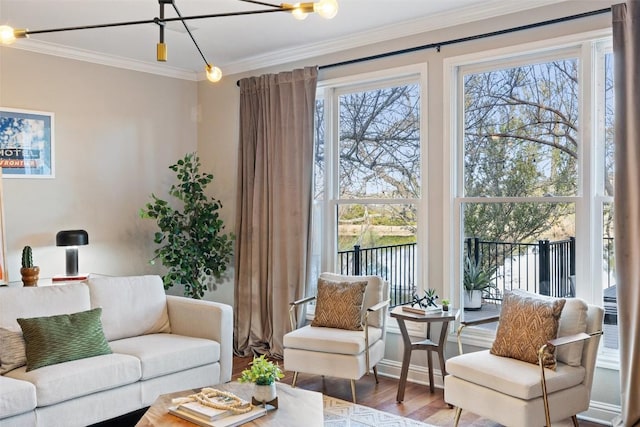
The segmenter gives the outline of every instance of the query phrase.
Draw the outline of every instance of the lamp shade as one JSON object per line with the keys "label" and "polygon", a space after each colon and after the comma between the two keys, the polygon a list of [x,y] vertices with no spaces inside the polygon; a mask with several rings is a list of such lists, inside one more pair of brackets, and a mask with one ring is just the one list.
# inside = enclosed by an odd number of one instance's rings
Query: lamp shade
{"label": "lamp shade", "polygon": [[59,231],[56,235],[56,246],[77,246],[86,245],[89,243],[87,231],[83,230],[65,230]]}

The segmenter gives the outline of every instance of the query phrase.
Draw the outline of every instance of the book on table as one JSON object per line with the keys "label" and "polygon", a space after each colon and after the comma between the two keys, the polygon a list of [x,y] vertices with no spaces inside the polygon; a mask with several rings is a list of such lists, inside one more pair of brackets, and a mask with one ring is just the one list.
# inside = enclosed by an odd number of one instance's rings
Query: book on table
{"label": "book on table", "polygon": [[253,406],[249,412],[238,414],[231,414],[230,412],[220,418],[211,420],[195,414],[195,413],[186,411],[179,406],[169,407],[169,413],[203,427],[236,427],[249,422],[266,414],[268,409],[260,406]]}
{"label": "book on table", "polygon": [[186,402],[178,405],[178,409],[210,421],[216,420],[231,414],[231,411],[227,409],[219,409],[203,405],[197,402]]}
{"label": "book on table", "polygon": [[424,315],[431,313],[435,313],[440,312],[442,311],[442,307],[436,307],[418,308],[411,306],[402,306],[402,311],[411,313],[415,314]]}

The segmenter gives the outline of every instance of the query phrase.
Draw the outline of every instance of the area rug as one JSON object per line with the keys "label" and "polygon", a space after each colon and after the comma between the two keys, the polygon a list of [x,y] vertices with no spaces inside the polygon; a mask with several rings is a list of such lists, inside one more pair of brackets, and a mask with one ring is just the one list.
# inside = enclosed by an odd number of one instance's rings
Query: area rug
{"label": "area rug", "polygon": [[329,427],[434,427],[432,426],[415,420],[384,412],[360,405],[327,396],[323,396],[324,414],[324,426]]}

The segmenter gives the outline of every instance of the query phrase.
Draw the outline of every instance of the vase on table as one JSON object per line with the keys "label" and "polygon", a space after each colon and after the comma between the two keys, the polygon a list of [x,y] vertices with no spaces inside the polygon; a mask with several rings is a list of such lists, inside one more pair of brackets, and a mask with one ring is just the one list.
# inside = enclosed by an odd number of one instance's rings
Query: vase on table
{"label": "vase on table", "polygon": [[273,383],[266,385],[261,385],[255,384],[254,387],[253,397],[256,401],[261,402],[270,402],[274,400],[277,396],[276,389],[276,385],[274,381]]}

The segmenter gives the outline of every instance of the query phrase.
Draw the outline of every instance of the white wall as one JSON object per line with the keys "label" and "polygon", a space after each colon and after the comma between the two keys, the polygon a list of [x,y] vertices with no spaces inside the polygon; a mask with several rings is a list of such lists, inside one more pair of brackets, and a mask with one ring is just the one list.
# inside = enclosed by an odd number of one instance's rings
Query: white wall
{"label": "white wall", "polygon": [[[445,59],[465,54],[506,47],[574,34],[610,28],[611,15],[605,14],[581,20],[445,47],[441,51],[429,50],[346,66],[321,70],[319,80],[330,79],[413,64],[424,64],[428,70],[428,158],[436,160],[428,162],[428,186],[426,193],[429,212],[428,243],[426,250],[423,280],[442,294],[448,295],[451,275],[447,251],[450,238],[444,225],[448,219],[446,191],[442,184],[448,182],[450,167],[443,149],[445,130],[443,111],[443,64]],[[199,85],[202,120],[199,130],[198,147],[206,165],[210,165],[218,180],[213,186],[215,194],[225,194],[225,198],[235,199],[236,158],[238,135],[238,105],[239,91],[235,83],[239,78],[287,70],[308,65],[322,65],[489,32],[608,7],[612,2],[595,0],[569,2],[513,15],[440,30],[419,35],[363,47],[335,54],[231,76],[225,76],[220,83],[213,85],[204,82]],[[619,383],[617,370],[601,368],[596,375],[594,383],[594,410],[587,415],[609,421],[619,409]],[[389,335],[385,362],[381,371],[394,376],[398,375],[403,345],[398,334],[392,331]],[[420,382],[426,379],[426,352],[416,352],[412,359],[410,378]],[[235,223],[235,206],[227,205],[226,218],[229,226]],[[447,354],[455,354],[455,345],[450,341]],[[441,384],[441,376],[435,379]]]}
{"label": "white wall", "polygon": [[188,152],[195,151],[197,147],[197,129],[195,115],[197,108],[197,83],[7,48],[0,48],[0,107],[6,107],[53,112],[55,116],[55,179],[2,179],[8,275],[10,281],[20,281],[20,256],[23,245],[33,246],[34,263],[41,268],[40,276],[44,278],[65,273],[65,250],[55,246],[55,236],[58,230],[82,228],[89,233],[89,245],[79,248],[79,271],[84,272],[119,275],[161,272],[159,266],[150,266],[148,262],[153,257],[153,221],[139,219],[138,212],[153,192],[165,198],[173,173],[167,167]]}

